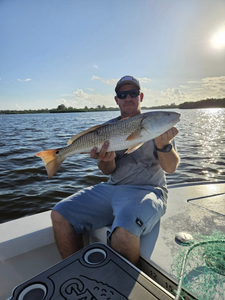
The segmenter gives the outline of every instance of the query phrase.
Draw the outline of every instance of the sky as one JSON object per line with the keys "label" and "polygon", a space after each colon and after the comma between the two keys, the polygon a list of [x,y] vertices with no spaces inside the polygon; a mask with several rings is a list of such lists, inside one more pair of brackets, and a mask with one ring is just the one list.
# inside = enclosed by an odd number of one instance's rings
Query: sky
{"label": "sky", "polygon": [[115,84],[123,75],[131,75],[139,79],[144,96],[143,105],[147,107],[174,103],[178,104],[188,101],[195,101],[211,98],[225,98],[225,0],[0,0],[0,110],[14,110],[56,108],[61,104],[70,107],[78,108],[102,106],[115,107]]}

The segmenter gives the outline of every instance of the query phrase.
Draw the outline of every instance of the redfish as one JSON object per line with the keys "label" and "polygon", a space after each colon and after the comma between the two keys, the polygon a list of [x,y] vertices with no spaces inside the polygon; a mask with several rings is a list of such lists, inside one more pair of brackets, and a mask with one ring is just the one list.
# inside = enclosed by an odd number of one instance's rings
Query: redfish
{"label": "redfish", "polygon": [[156,138],[174,126],[180,119],[180,114],[175,112],[155,111],[141,114],[131,117],[123,119],[117,122],[106,124],[97,125],[75,135],[68,142],[69,146],[62,148],[43,151],[36,154],[36,156],[41,157],[44,162],[48,174],[48,178],[51,178],[57,171],[65,159],[69,156],[79,153],[89,153],[95,147],[97,148],[97,152],[99,152],[105,140],[109,142],[108,152],[113,151],[117,151],[127,149],[126,153],[131,153],[139,148],[147,141]]}

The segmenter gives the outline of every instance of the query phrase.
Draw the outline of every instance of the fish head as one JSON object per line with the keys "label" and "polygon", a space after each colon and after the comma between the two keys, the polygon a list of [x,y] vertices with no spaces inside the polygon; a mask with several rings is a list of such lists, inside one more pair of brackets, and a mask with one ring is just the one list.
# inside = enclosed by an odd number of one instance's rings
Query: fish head
{"label": "fish head", "polygon": [[170,129],[180,121],[180,116],[182,115],[176,112],[164,111],[153,111],[155,112],[151,112],[143,114],[142,127],[151,135],[151,139],[153,139],[159,136],[164,133],[168,130]]}

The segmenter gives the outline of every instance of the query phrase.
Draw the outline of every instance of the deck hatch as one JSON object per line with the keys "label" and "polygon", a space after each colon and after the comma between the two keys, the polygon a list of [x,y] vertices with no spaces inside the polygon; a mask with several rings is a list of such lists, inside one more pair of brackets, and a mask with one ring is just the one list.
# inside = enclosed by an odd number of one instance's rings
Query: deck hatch
{"label": "deck hatch", "polygon": [[186,200],[192,204],[194,204],[201,207],[213,212],[224,215],[225,217],[225,193],[220,194],[212,195],[204,197],[194,198],[188,200]]}
{"label": "deck hatch", "polygon": [[[27,287],[32,285],[38,282],[42,282],[46,287],[46,294],[43,300],[73,300],[77,299],[96,300],[127,300],[136,299],[167,300],[173,300],[174,296],[154,281],[116,253],[112,249],[105,245],[100,243],[93,243],[52,267],[15,288],[11,300],[18,300],[18,296],[26,292]],[[27,300],[24,297],[20,300]],[[40,296],[42,297],[43,292]]]}

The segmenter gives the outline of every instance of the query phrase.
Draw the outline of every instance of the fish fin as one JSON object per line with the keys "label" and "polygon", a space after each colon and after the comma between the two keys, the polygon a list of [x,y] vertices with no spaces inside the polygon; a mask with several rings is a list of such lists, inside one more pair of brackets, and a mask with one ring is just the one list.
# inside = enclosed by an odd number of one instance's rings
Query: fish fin
{"label": "fish fin", "polygon": [[71,144],[80,137],[83,136],[83,135],[93,131],[99,128],[109,125],[110,124],[100,124],[102,125],[97,125],[92,127],[77,134],[71,138],[70,139],[67,144]]}
{"label": "fish fin", "polygon": [[64,160],[62,157],[58,156],[56,156],[56,152],[60,149],[53,149],[51,150],[47,150],[40,152],[34,155],[38,156],[36,157],[41,157],[44,163],[48,174],[48,175],[49,180],[57,171],[61,165]]}
{"label": "fish fin", "polygon": [[139,143],[129,148],[125,153],[125,154],[129,154],[133,152],[139,148],[143,145],[143,143]]}
{"label": "fish fin", "polygon": [[141,129],[139,129],[135,131],[126,138],[127,141],[133,140],[138,138],[141,137]]}

